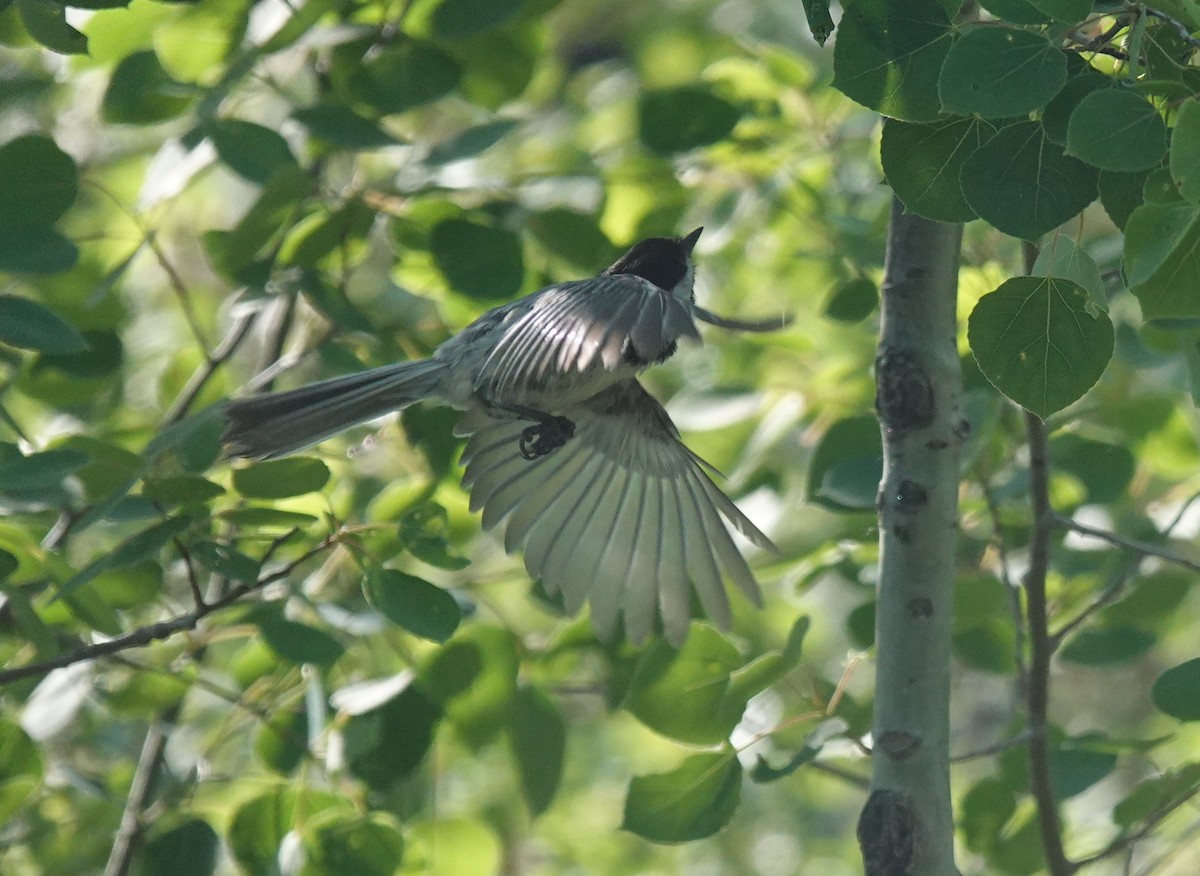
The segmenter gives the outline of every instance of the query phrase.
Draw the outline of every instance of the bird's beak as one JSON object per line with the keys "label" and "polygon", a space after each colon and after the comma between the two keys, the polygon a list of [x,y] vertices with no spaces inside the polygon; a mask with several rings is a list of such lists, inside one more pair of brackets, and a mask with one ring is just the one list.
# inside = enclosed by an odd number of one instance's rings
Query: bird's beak
{"label": "bird's beak", "polygon": [[684,246],[689,254],[691,253],[703,230],[703,227],[699,227],[681,239],[681,242]]}

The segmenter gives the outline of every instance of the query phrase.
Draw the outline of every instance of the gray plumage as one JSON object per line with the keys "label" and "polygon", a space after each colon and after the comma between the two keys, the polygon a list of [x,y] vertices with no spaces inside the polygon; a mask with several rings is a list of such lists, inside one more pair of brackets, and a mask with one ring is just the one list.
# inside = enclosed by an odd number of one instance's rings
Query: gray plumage
{"label": "gray plumage", "polygon": [[[457,431],[466,437],[464,484],[487,529],[504,523],[506,550],[523,549],[527,569],[574,614],[589,601],[593,626],[602,638],[612,639],[621,624],[631,642],[644,641],[659,619],[669,641],[678,646],[686,636],[694,594],[705,615],[724,628],[731,618],[722,572],[755,604],[762,604],[757,583],[726,527],[726,521],[756,545],[773,550],[770,540],[712,483],[702,462],[685,447],[664,409],[637,383],[636,374],[673,354],[680,339],[699,340],[696,319],[733,329],[763,332],[786,322],[746,323],[719,317],[695,305],[690,252],[700,230],[682,239],[651,238],[638,244],[599,277],[550,286],[516,302],[493,309],[439,347],[430,359],[389,365],[295,389],[229,402],[225,442],[229,455],[270,459],[309,446],[349,427],[429,398],[465,411]],[[555,420],[571,428],[551,430]]]}

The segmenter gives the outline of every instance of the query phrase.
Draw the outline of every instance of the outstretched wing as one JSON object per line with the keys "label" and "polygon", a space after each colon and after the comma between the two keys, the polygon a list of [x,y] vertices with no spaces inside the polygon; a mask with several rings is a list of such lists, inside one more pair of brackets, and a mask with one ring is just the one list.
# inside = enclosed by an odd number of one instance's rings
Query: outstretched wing
{"label": "outstretched wing", "polygon": [[494,398],[514,395],[565,374],[583,372],[599,365],[610,372],[623,364],[642,366],[671,355],[679,337],[700,338],[691,312],[691,302],[679,298],[635,275],[610,275],[553,286],[534,296],[528,309],[510,319],[477,374],[476,389],[486,388]]}
{"label": "outstretched wing", "polygon": [[575,435],[556,451],[531,461],[519,452],[519,436],[527,422],[492,418],[480,409],[469,410],[460,424],[459,433],[471,435],[464,453],[464,485],[471,489],[471,509],[482,509],[485,528],[506,521],[505,546],[509,553],[524,547],[526,569],[552,593],[559,593],[571,614],[589,601],[593,626],[602,638],[611,639],[621,618],[629,641],[640,642],[651,632],[659,615],[668,640],[678,646],[686,636],[694,591],[705,614],[720,626],[728,626],[730,611],[721,570],[756,604],[762,604],[757,582],[726,527],[725,520],[758,546],[774,550],[770,541],[707,476],[703,463],[686,448],[662,406],[631,378],[563,414],[575,423]]}

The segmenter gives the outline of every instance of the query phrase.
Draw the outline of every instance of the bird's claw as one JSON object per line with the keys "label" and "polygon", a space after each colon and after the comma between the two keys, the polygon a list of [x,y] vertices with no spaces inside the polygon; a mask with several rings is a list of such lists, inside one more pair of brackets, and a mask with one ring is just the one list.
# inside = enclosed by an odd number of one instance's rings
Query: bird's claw
{"label": "bird's claw", "polygon": [[521,454],[526,460],[537,460],[562,446],[574,435],[575,424],[565,417],[555,416],[539,422],[522,430],[519,446]]}

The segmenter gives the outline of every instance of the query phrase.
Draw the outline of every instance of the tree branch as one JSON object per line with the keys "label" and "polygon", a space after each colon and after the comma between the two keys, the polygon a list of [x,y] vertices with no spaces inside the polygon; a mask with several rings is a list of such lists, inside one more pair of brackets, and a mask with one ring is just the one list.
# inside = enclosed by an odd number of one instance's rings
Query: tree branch
{"label": "tree branch", "polygon": [[1200,574],[1200,563],[1173,553],[1153,544],[1126,538],[1115,533],[1084,524],[1064,516],[1055,514],[1052,522],[1059,526],[1076,532],[1080,534],[1100,539],[1127,550],[1146,556],[1152,556]]}
{"label": "tree branch", "polygon": [[956,342],[956,295],[962,226],[933,222],[906,212],[895,199],[890,220],[881,307],[882,320],[876,366],[877,404],[884,449],[884,472],[877,500],[880,530],[871,792],[859,820],[857,833],[867,876],[896,873],[951,876],[955,873],[949,774],[949,676],[953,591],[956,563],[960,447],[966,435],[961,405],[962,377]]}
{"label": "tree branch", "polygon": [[339,541],[342,533],[334,532],[286,566],[249,584],[238,585],[219,598],[199,606],[191,611],[164,621],[148,625],[108,640],[83,647],[51,659],[0,672],[0,687],[16,681],[44,674],[55,669],[141,647],[184,631],[194,629],[203,618],[274,582],[286,578],[301,564]]}
{"label": "tree branch", "polygon": [[1055,523],[1049,497],[1048,439],[1045,424],[1036,414],[1026,411],[1025,418],[1029,447],[1030,495],[1033,517],[1028,569],[1024,582],[1031,653],[1027,702],[1029,734],[1028,749],[1031,790],[1036,804],[1043,849],[1051,876],[1069,876],[1076,868],[1066,857],[1062,841],[1062,827],[1057,807],[1050,767],[1047,714],[1049,701],[1050,671],[1053,643],[1049,634],[1046,582],[1049,567],[1050,537]]}

